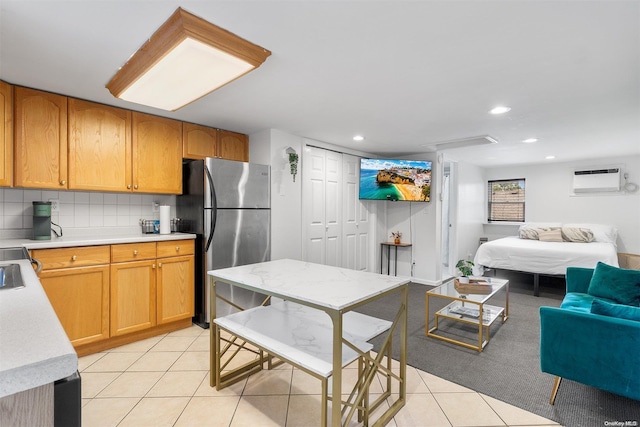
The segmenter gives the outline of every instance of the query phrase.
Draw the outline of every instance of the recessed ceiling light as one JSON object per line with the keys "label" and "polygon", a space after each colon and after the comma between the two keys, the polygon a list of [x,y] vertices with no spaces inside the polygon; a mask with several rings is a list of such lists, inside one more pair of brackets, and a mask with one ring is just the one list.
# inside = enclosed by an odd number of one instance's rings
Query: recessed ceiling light
{"label": "recessed ceiling light", "polygon": [[503,114],[510,111],[511,109],[510,107],[504,106],[498,106],[489,111],[491,112],[489,113],[496,115]]}
{"label": "recessed ceiling light", "polygon": [[365,138],[364,137],[360,135],[357,135],[353,137],[353,140],[356,141],[363,141]]}
{"label": "recessed ceiling light", "polygon": [[555,159],[555,156],[551,155],[547,156],[546,155],[545,159],[550,160]]}
{"label": "recessed ceiling light", "polygon": [[521,141],[524,143],[534,143],[538,141],[538,139],[536,138],[529,138]]}

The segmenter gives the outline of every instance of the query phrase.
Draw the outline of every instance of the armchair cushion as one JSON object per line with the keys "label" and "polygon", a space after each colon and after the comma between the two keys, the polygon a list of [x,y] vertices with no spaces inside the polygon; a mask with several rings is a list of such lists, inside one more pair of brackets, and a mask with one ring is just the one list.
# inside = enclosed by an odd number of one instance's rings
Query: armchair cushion
{"label": "armchair cushion", "polygon": [[592,300],[591,313],[631,320],[640,321],[640,307],[639,307],[610,303],[596,298]]}
{"label": "armchair cushion", "polygon": [[589,285],[588,294],[597,297],[606,298],[621,304],[636,306],[640,306],[640,271],[620,268],[611,266],[602,262],[598,262]]}

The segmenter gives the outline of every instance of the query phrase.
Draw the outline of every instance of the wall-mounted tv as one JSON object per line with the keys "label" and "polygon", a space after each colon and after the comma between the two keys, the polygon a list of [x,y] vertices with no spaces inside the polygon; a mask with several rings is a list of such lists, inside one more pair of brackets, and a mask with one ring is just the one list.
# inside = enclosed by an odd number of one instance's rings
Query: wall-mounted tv
{"label": "wall-mounted tv", "polygon": [[416,160],[382,159],[366,159],[361,159],[360,178],[359,198],[365,200],[415,201],[420,202],[430,202],[432,167],[432,161]]}

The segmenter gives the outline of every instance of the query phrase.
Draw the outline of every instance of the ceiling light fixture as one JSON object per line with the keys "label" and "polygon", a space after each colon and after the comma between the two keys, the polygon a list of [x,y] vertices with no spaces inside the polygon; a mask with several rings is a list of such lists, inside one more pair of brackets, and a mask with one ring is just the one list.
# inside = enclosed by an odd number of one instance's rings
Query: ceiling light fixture
{"label": "ceiling light fixture", "polygon": [[490,110],[491,115],[492,114],[497,115],[506,113],[510,111],[511,109],[510,107],[504,106],[497,106]]}
{"label": "ceiling light fixture", "polygon": [[116,73],[106,87],[115,97],[128,101],[170,111],[174,111],[198,99],[260,66],[272,52],[241,38],[182,9],[178,8],[173,14],[151,37]]}
{"label": "ceiling light fixture", "polygon": [[449,149],[451,149],[467,147],[483,145],[494,144],[499,143],[496,139],[488,135],[481,135],[472,137],[453,140],[444,141],[428,144],[422,144],[421,147],[425,147],[434,149],[438,151]]}
{"label": "ceiling light fixture", "polygon": [[521,141],[524,143],[534,143],[538,141],[538,139],[536,138],[529,138]]}
{"label": "ceiling light fixture", "polygon": [[353,137],[353,140],[356,141],[363,141],[365,138],[364,137],[360,135],[357,135]]}
{"label": "ceiling light fixture", "polygon": [[555,159],[555,156],[553,155],[548,155],[550,156],[546,156],[545,159],[550,160]]}

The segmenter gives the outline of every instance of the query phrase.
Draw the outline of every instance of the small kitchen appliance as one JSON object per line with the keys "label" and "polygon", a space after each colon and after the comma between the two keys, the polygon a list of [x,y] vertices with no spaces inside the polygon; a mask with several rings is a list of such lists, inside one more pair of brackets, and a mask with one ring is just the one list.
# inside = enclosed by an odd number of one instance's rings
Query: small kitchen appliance
{"label": "small kitchen appliance", "polygon": [[37,201],[33,201],[33,240],[51,240],[51,202]]}

